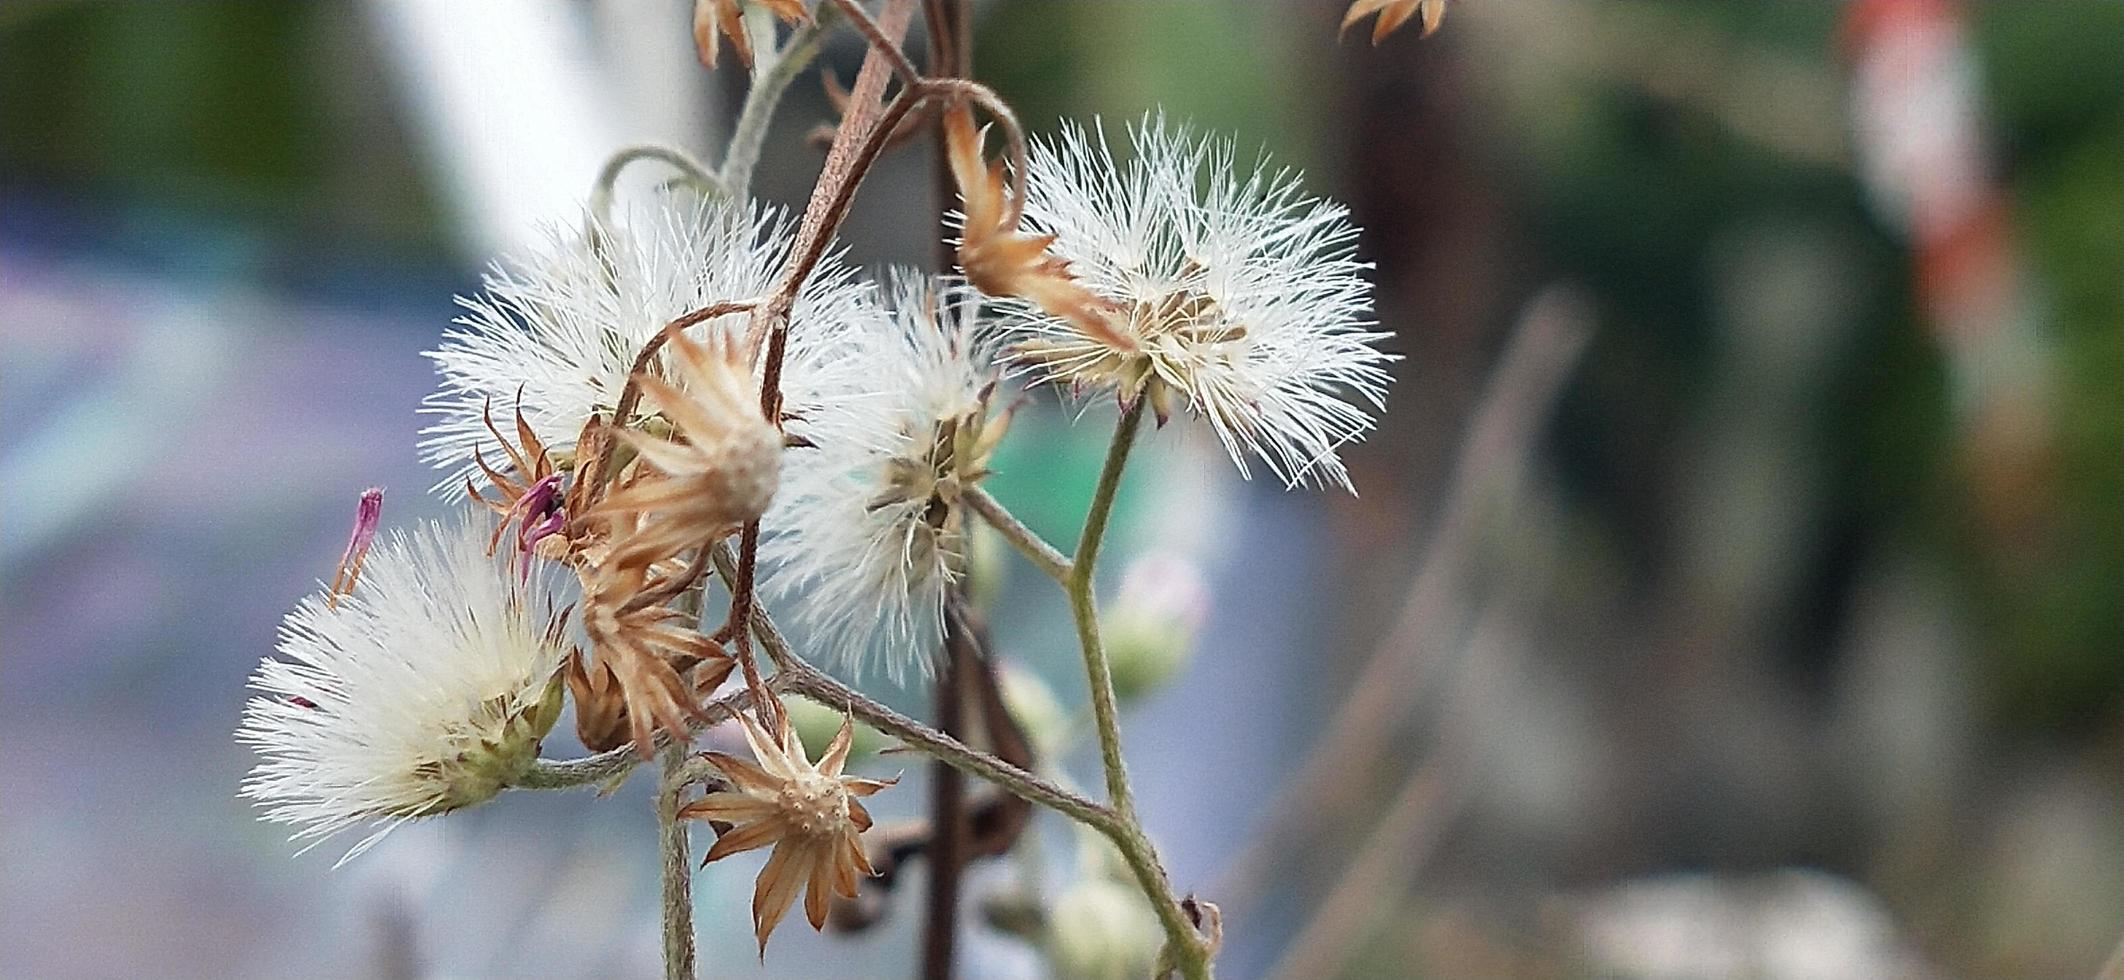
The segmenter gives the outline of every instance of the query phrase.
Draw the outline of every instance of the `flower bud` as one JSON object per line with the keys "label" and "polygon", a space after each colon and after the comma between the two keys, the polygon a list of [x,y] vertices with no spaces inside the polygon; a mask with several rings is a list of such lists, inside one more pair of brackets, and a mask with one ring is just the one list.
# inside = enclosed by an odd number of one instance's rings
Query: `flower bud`
{"label": "flower bud", "polygon": [[1013,663],[1000,664],[1000,689],[1005,706],[1040,756],[1048,756],[1068,734],[1069,717],[1053,692],[1037,673]]}
{"label": "flower bud", "polygon": [[[845,719],[841,712],[804,698],[791,696],[782,699],[789,721],[797,736],[812,757],[819,758],[841,729]],[[873,755],[885,747],[885,737],[869,726],[858,723],[853,725],[849,756],[851,761]]]}
{"label": "flower bud", "polygon": [[1187,661],[1208,606],[1208,590],[1193,562],[1171,554],[1152,554],[1136,560],[1125,574],[1121,593],[1103,617],[1102,629],[1117,697],[1128,701],[1157,689],[1174,677]]}
{"label": "flower bud", "polygon": [[1152,909],[1134,888],[1100,877],[1089,877],[1062,893],[1049,911],[1049,951],[1056,975],[1077,980],[1132,980],[1151,975],[1163,937]]}

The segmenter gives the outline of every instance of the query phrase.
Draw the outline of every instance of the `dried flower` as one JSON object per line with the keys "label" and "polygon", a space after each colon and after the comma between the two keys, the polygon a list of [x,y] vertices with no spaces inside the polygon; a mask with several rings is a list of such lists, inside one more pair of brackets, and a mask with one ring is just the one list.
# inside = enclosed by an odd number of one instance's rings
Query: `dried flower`
{"label": "dried flower", "polygon": [[616,558],[625,548],[629,530],[616,530],[611,556],[604,557],[585,574],[583,624],[593,646],[598,666],[616,681],[633,742],[645,759],[652,751],[652,732],[658,727],[683,737],[700,714],[698,689],[719,684],[736,665],[727,652],[688,624],[689,617],[665,604],[685,589],[684,572]]}
{"label": "dried flower", "polygon": [[590,663],[577,648],[571,652],[562,670],[575,708],[575,722],[578,739],[590,751],[603,752],[629,743],[633,737],[624,694],[610,665],[604,662]]}
{"label": "dried flower", "polygon": [[[695,0],[692,19],[692,31],[699,59],[706,68],[713,69],[717,66],[719,50],[718,32],[729,39],[740,60],[749,67],[753,64],[753,55],[742,19],[742,0]],[[810,17],[801,0],[749,0],[761,5],[782,21],[792,23],[809,21]]]}
{"label": "dried flower", "polygon": [[[459,301],[468,312],[430,355],[444,379],[422,408],[437,419],[423,431],[422,458],[451,472],[436,488],[452,499],[466,494],[466,482],[483,474],[475,454],[494,437],[487,406],[512,403],[558,472],[571,472],[583,433],[594,421],[609,422],[641,348],[675,319],[699,308],[757,297],[771,289],[790,243],[790,224],[777,212],[723,202],[686,203],[667,193],[631,220],[585,234],[579,229],[557,228],[543,248],[518,260],[504,261],[487,278],[483,295]],[[839,339],[855,321],[877,316],[869,285],[856,282],[848,268],[830,254],[806,282],[793,307],[782,382],[788,412],[801,413],[812,405],[813,376],[837,363]],[[689,329],[696,338],[745,329],[749,314],[734,312]],[[524,442],[527,464],[539,454]],[[536,483],[519,468],[518,483]]]}
{"label": "dried flower", "polygon": [[852,740],[852,724],[847,720],[815,766],[783,714],[777,714],[778,731],[772,739],[749,715],[738,716],[757,765],[723,753],[709,752],[705,758],[731,782],[732,789],[710,793],[680,809],[680,817],[724,822],[732,825],[709,850],[703,864],[772,844],[775,848],[757,878],[751,911],[762,957],[770,934],[803,890],[806,916],[814,929],[823,928],[833,895],[851,899],[857,895],[857,876],[874,874],[859,837],[872,826],[872,818],[857,798],[870,796],[894,782],[842,776]]}
{"label": "dried flower", "polygon": [[483,803],[523,773],[560,712],[564,613],[554,614],[540,578],[521,584],[486,554],[487,526],[477,520],[453,527],[428,524],[412,534],[396,533],[370,557],[367,573],[335,609],[316,595],[304,599],[282,624],[278,658],[265,658],[250,681],[258,695],[247,703],[237,740],[256,749],[261,759],[243,782],[242,795],[258,803],[268,821],[300,825],[293,839],[320,842],[360,823],[375,828],[341,860],[352,859],[404,821]]}
{"label": "dried flower", "polygon": [[629,514],[639,520],[639,530],[614,546],[613,562],[659,561],[701,546],[764,513],[778,486],[783,434],[762,417],[751,373],[735,339],[726,334],[706,344],[675,335],[666,347],[674,361],[676,385],[651,375],[637,376],[645,398],[675,425],[683,442],[631,430],[619,430],[615,434],[640,457],[638,464],[662,475],[638,480],[608,496],[592,514],[600,518]]}
{"label": "dried flower", "polygon": [[464,488],[467,496],[501,517],[488,546],[490,555],[497,549],[501,539],[511,526],[517,527],[515,552],[521,577],[529,574],[531,559],[542,539],[562,534],[567,526],[561,475],[555,469],[549,452],[524,418],[520,406],[514,419],[520,449],[501,434],[491,419],[491,406],[483,406],[483,422],[509,460],[510,470],[502,473],[487,463],[483,453],[475,449],[474,464],[486,476],[497,499],[490,500],[467,477]]}
{"label": "dried flower", "polygon": [[351,592],[357,584],[362,567],[380,524],[383,490],[373,487],[362,492],[358,501],[356,518],[350,534],[350,538],[328,590],[327,607],[335,607],[340,596]]}
{"label": "dried flower", "polygon": [[1428,38],[1440,28],[1448,0],[1353,0],[1345,14],[1341,27],[1344,32],[1361,20],[1376,13],[1378,17],[1374,24],[1370,43],[1376,46],[1406,23],[1412,16],[1421,15],[1421,37]]}
{"label": "dried flower", "polygon": [[1019,230],[1019,213],[1011,205],[1002,162],[983,162],[987,129],[975,130],[970,108],[961,102],[946,112],[944,122],[950,166],[962,200],[961,237],[957,250],[959,263],[969,282],[988,295],[1017,297],[1105,342],[1124,346],[1129,341],[1110,326],[1107,319],[1116,312],[1111,305],[1076,282],[1069,272],[1069,263],[1047,253],[1054,236],[1029,234]]}
{"label": "dried flower", "polygon": [[1125,701],[1149,694],[1170,680],[1185,666],[1209,609],[1209,589],[1194,562],[1175,553],[1155,552],[1133,560],[1125,572],[1117,599],[1101,612],[1101,625],[1109,655],[1109,669],[1117,695]]}
{"label": "dried flower", "polygon": [[1119,344],[1025,302],[1003,304],[1004,328],[1018,340],[1011,353],[1041,380],[1062,383],[1077,391],[1113,391],[1127,404],[1146,397],[1162,424],[1181,402],[1209,422],[1244,476],[1249,456],[1257,457],[1290,487],[1310,482],[1350,487],[1336,450],[1371,429],[1373,417],[1357,400],[1379,409],[1389,377],[1380,365],[1392,359],[1373,346],[1387,335],[1366,330],[1370,289],[1361,274],[1369,267],[1353,258],[1356,231],[1339,205],[1305,197],[1290,172],[1235,168],[1232,148],[1149,119],[1130,130],[1137,156],[1125,167],[1117,164],[1103,136],[1068,127],[1056,143],[1036,145],[1031,155],[1026,223],[1055,239],[1052,246],[1085,286],[1125,312],[1113,321],[1127,342]]}
{"label": "dried flower", "polygon": [[958,504],[962,491],[988,475],[988,462],[1008,425],[1009,412],[997,410],[997,373],[965,290],[939,286],[916,273],[897,276],[895,315],[856,337],[850,358],[864,370],[841,379],[846,391],[809,420],[813,448],[794,450],[785,466],[782,489],[766,519],[761,555],[767,571],[761,585],[824,658],[858,669],[875,656],[896,679],[912,664],[925,671],[940,639],[944,599],[963,562],[965,526]]}

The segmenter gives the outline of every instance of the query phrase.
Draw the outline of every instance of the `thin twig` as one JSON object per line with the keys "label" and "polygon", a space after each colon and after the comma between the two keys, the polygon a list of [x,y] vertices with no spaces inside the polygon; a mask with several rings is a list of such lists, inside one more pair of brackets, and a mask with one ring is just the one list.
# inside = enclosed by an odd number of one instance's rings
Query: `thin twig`
{"label": "thin twig", "polygon": [[[931,781],[931,838],[927,852],[930,871],[925,906],[919,975],[934,980],[951,980],[956,941],[961,875],[965,858],[966,821],[964,776],[948,762],[933,759]],[[944,664],[936,686],[935,725],[941,733],[958,739],[964,736],[968,673],[977,666],[969,661],[963,620],[948,616],[944,625]]]}
{"label": "thin twig", "polygon": [[1072,574],[1072,561],[1020,521],[981,487],[976,486],[965,490],[962,500],[1019,551],[1032,564],[1057,582],[1067,584]]}
{"label": "thin twig", "polygon": [[[950,760],[959,770],[994,783],[1034,803],[1041,804],[1103,831],[1116,825],[1116,815],[1109,809],[994,756],[972,748],[878,702],[830,677],[796,655],[764,609],[755,604],[751,614],[751,631],[778,673],[768,685],[851,713],[855,718],[929,756]],[[711,551],[719,574],[735,574],[735,559],[727,545],[719,544]]]}
{"label": "thin twig", "polygon": [[[613,781],[630,773],[642,760],[631,743],[591,756],[567,760],[539,759],[511,785],[518,789],[562,789],[609,785]],[[699,718],[692,722],[692,731],[699,731],[730,719],[752,704],[753,692],[745,690],[712,701],[702,707]],[[654,737],[654,746],[661,749],[673,743],[668,733],[659,728]],[[775,683],[770,680],[768,687],[775,688]]]}
{"label": "thin twig", "polygon": [[1068,594],[1084,660],[1110,806],[1119,817],[1126,834],[1113,838],[1168,935],[1161,958],[1190,978],[1209,976],[1210,948],[1180,904],[1150,842],[1139,825],[1127,776],[1111,670],[1099,631],[1094,574],[1128,457],[1137,435],[1147,399],[1140,398],[1124,406],[1090,506],[1065,588]]}
{"label": "thin twig", "polygon": [[712,196],[729,196],[728,184],[699,161],[681,149],[655,144],[638,144],[622,148],[609,157],[595,179],[589,200],[589,213],[593,223],[591,231],[595,234],[612,227],[611,203],[614,187],[621,173],[632,163],[642,160],[655,160],[666,164],[679,172],[683,180],[695,184],[703,192]]}
{"label": "thin twig", "polygon": [[[928,850],[929,869],[921,948],[920,975],[933,980],[951,980],[957,942],[961,885],[971,832],[963,775],[944,761],[932,762],[932,835]],[[944,664],[936,686],[935,719],[939,730],[954,737],[964,737],[969,683],[977,672],[985,675],[988,666],[978,654],[975,635],[963,612],[966,580],[959,581],[948,599],[943,652]],[[971,46],[962,46],[954,23],[970,14],[965,0],[925,0],[924,9],[928,32],[931,76],[948,77],[961,74]],[[938,272],[948,272],[955,253],[946,231],[954,187],[948,161],[949,145],[943,126],[934,131]]]}

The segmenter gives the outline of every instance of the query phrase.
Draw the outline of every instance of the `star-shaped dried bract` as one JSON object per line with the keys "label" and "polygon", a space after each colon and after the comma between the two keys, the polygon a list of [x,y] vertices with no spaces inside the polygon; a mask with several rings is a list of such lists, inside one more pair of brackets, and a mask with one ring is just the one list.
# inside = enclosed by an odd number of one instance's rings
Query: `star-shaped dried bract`
{"label": "star-shaped dried bract", "polygon": [[975,130],[971,109],[961,102],[945,113],[944,121],[950,166],[961,197],[964,219],[957,257],[968,281],[987,295],[1019,297],[1070,323],[1097,340],[1117,347],[1130,348],[1131,343],[1108,322],[1113,306],[1079,283],[1070,273],[1068,262],[1046,252],[1055,236],[1027,234],[1019,229],[1018,210],[1011,206],[1004,165],[984,160],[985,129]]}
{"label": "star-shaped dried bract", "polygon": [[706,759],[730,781],[732,789],[710,793],[680,809],[680,816],[731,824],[707,854],[702,864],[772,844],[775,848],[756,880],[752,911],[761,956],[771,933],[803,890],[806,917],[815,930],[823,928],[834,895],[852,899],[857,895],[858,875],[875,875],[859,837],[872,826],[872,818],[857,798],[870,796],[894,782],[842,776],[852,738],[852,725],[847,719],[816,765],[812,764],[784,714],[777,715],[778,735],[772,738],[748,715],[739,718],[757,765],[723,753],[706,753]]}
{"label": "star-shaped dried bract", "polygon": [[1366,17],[1378,14],[1372,33],[1371,43],[1376,46],[1415,16],[1420,15],[1422,37],[1428,38],[1438,30],[1444,16],[1447,0],[1353,0],[1344,17],[1341,28],[1346,33],[1349,28]]}
{"label": "star-shaped dried bract", "polygon": [[638,529],[623,539],[615,535],[611,562],[647,565],[703,546],[763,514],[777,489],[783,437],[761,414],[750,371],[735,339],[727,336],[704,344],[676,334],[667,345],[680,386],[646,373],[635,376],[643,394],[676,429],[683,442],[626,429],[611,432],[635,452],[638,477],[606,497],[591,515],[599,520],[631,520]]}
{"label": "star-shaped dried bract", "polygon": [[[717,66],[720,44],[717,33],[728,38],[741,61],[749,67],[753,64],[753,55],[742,20],[742,6],[747,0],[695,0],[693,15],[693,33],[699,59],[706,68],[713,69]],[[749,0],[765,7],[778,19],[786,23],[807,22],[811,17],[800,0]]]}

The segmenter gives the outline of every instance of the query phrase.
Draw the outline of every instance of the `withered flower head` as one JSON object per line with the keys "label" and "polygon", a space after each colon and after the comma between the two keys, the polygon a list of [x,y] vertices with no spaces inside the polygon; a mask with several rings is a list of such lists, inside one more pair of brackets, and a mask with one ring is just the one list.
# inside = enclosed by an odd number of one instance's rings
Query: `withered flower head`
{"label": "withered flower head", "polygon": [[[422,432],[421,457],[448,472],[435,488],[451,501],[466,496],[466,479],[484,480],[474,455],[484,449],[497,470],[491,409],[515,408],[556,470],[568,475],[591,448],[583,442],[611,422],[642,349],[675,320],[703,308],[767,294],[775,287],[792,243],[795,222],[771,207],[661,191],[609,218],[564,223],[523,253],[500,260],[478,295],[459,299],[467,312],[430,355],[442,375],[440,388],[426,399],[422,411],[434,419]],[[836,363],[837,338],[857,322],[876,315],[871,285],[858,281],[838,252],[828,252],[795,297],[783,371],[784,405],[791,414],[814,408],[809,379]],[[696,325],[693,334],[744,329],[750,314],[735,311]],[[513,440],[529,464],[540,449],[520,437]],[[538,480],[519,468],[514,477],[526,486]]]}
{"label": "withered flower head", "polygon": [[1111,344],[1126,346],[1129,341],[1107,323],[1113,307],[1077,282],[1069,271],[1069,263],[1047,252],[1055,236],[1030,234],[1019,229],[1019,209],[1012,207],[1003,163],[984,160],[987,129],[975,130],[971,109],[963,102],[946,111],[944,121],[951,169],[961,197],[963,211],[958,259],[968,281],[987,295],[1021,298]]}
{"label": "withered flower head", "polygon": [[730,781],[732,789],[710,793],[682,808],[679,816],[732,824],[707,853],[703,864],[769,845],[775,848],[757,879],[751,912],[762,957],[769,936],[803,890],[807,919],[815,930],[823,928],[833,895],[853,899],[857,893],[857,876],[874,874],[859,837],[872,826],[871,816],[859,801],[896,782],[842,776],[852,740],[852,726],[847,719],[817,764],[812,764],[784,714],[777,714],[777,733],[772,737],[747,714],[738,716],[757,765],[723,753],[708,752],[706,759]]}
{"label": "withered flower head", "polygon": [[1341,27],[1343,33],[1367,16],[1379,14],[1372,31],[1371,43],[1376,46],[1406,23],[1412,16],[1421,15],[1421,37],[1428,38],[1440,28],[1448,0],[1353,0],[1345,14]]}
{"label": "withered flower head", "polygon": [[637,465],[650,471],[606,498],[593,513],[600,518],[635,517],[639,530],[622,540],[615,538],[613,560],[628,563],[660,561],[706,544],[764,513],[778,486],[783,436],[762,416],[750,371],[735,339],[725,333],[706,343],[674,335],[667,345],[679,385],[645,373],[636,378],[647,401],[658,408],[683,442],[626,428],[613,433],[638,455]]}
{"label": "withered flower head", "polygon": [[[619,561],[608,555],[586,575],[583,623],[595,651],[598,667],[617,682],[621,705],[637,751],[646,758],[652,750],[652,732],[658,727],[683,737],[700,712],[698,690],[721,682],[736,664],[726,651],[691,627],[688,616],[665,604],[686,589],[681,572],[653,570],[649,565]],[[608,696],[592,708],[608,714],[612,711]],[[603,678],[584,677],[585,685]]]}
{"label": "withered flower head", "polygon": [[590,663],[578,648],[572,651],[562,670],[575,708],[575,721],[578,738],[591,752],[602,752],[630,743],[632,736],[624,694],[610,665],[604,662]]}
{"label": "withered flower head", "polygon": [[[488,464],[482,452],[475,450],[473,457],[478,470],[486,476],[495,499],[488,499],[467,475],[464,481],[467,497],[501,516],[487,547],[491,555],[512,526],[516,529],[514,553],[519,566],[519,578],[529,575],[531,557],[541,550],[541,540],[557,536],[562,546],[566,544],[567,521],[562,478],[556,470],[551,454],[525,419],[519,403],[515,418],[518,445],[512,445],[493,423],[490,406],[483,406],[482,419],[509,461],[509,468],[505,473]],[[547,557],[558,557],[564,547]]]}
{"label": "withered flower head", "polygon": [[[753,62],[753,54],[742,20],[742,7],[745,0],[695,0],[692,25],[693,35],[701,63],[710,70],[716,67],[719,54],[718,32],[729,39],[741,61],[749,67]],[[748,0],[766,8],[781,21],[791,23],[808,21],[811,17],[800,0]]]}

